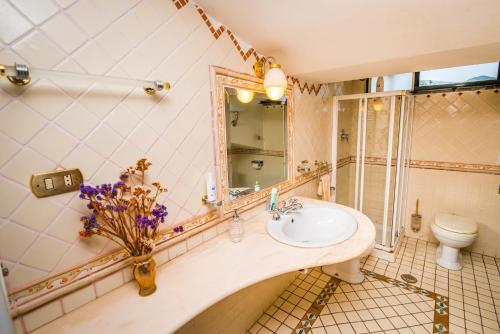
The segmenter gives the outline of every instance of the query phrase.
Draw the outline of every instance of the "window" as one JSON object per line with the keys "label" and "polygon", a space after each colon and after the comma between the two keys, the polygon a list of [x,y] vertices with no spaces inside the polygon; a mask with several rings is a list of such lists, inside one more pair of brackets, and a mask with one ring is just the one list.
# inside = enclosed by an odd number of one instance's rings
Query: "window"
{"label": "window", "polygon": [[498,62],[493,63],[489,63],[440,69],[418,72],[415,73],[415,90],[430,90],[451,88],[471,86],[477,86],[500,85],[500,67]]}
{"label": "window", "polygon": [[[403,73],[394,75],[384,76],[384,92],[390,91],[403,90],[411,90],[412,88],[413,73]],[[372,77],[370,83],[369,92],[376,92],[377,77]]]}

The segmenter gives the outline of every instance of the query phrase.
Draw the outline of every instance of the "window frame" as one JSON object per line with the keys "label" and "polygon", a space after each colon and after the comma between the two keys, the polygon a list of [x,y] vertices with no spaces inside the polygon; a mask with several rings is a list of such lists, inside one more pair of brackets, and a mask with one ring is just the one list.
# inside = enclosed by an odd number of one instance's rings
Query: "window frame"
{"label": "window frame", "polygon": [[439,90],[455,90],[459,88],[476,87],[495,87],[500,86],[500,62],[498,62],[499,66],[498,65],[497,80],[489,80],[469,82],[464,82],[460,83],[439,85],[425,86],[420,86],[420,72],[414,72],[414,81],[413,90],[416,92],[423,92]]}

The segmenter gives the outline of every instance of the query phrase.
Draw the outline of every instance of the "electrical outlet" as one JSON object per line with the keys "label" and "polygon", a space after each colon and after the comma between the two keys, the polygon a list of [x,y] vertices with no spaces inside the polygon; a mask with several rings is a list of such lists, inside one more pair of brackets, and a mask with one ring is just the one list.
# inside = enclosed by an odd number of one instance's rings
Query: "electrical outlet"
{"label": "electrical outlet", "polygon": [[44,197],[51,196],[73,191],[78,191],[81,183],[83,182],[83,177],[81,171],[78,169],[71,169],[67,170],[64,170],[38,174],[33,174],[30,181],[31,190],[35,196],[40,198]]}
{"label": "electrical outlet", "polygon": [[72,179],[70,174],[66,174],[68,175],[64,175],[63,179],[64,181],[64,185],[68,187],[72,185]]}

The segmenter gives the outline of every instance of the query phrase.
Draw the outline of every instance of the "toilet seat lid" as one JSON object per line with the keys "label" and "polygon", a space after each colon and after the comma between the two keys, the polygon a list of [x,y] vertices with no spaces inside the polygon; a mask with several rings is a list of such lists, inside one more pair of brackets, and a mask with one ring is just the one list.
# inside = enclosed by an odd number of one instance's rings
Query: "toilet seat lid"
{"label": "toilet seat lid", "polygon": [[435,223],[437,226],[445,230],[452,232],[464,234],[477,234],[477,224],[470,218],[456,215],[444,214],[440,214],[436,216]]}

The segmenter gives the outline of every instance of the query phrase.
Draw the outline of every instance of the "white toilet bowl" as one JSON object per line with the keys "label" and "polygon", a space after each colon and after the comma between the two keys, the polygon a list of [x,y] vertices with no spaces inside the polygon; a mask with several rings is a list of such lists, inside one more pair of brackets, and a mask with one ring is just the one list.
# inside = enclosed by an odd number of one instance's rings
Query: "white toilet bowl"
{"label": "white toilet bowl", "polygon": [[460,249],[471,245],[478,236],[477,229],[477,225],[472,219],[455,215],[444,214],[437,215],[433,224],[431,224],[431,228],[435,237],[439,240],[440,244],[437,251],[437,261],[438,265],[451,270],[459,270],[463,267]]}

